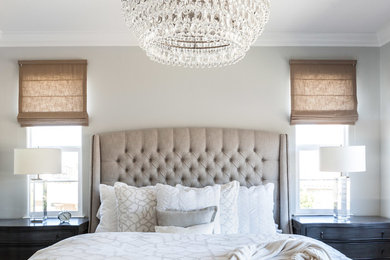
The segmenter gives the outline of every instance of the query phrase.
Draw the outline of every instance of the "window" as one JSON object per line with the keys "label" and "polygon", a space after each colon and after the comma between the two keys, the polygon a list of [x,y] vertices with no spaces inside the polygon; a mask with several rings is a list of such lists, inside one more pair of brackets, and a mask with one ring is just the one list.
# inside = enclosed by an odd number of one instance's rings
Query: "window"
{"label": "window", "polygon": [[[60,148],[62,151],[62,174],[50,175],[42,175],[41,178],[47,181],[47,206],[48,216],[55,216],[61,211],[70,211],[75,216],[80,216],[82,208],[81,201],[81,185],[80,181],[81,177],[81,126],[40,126],[38,127],[29,127],[27,131],[28,148]],[[32,189],[30,189],[29,196],[29,213],[31,208],[33,198]],[[36,200],[37,210],[42,210],[38,207],[42,204],[42,199],[37,197]]]}
{"label": "window", "polygon": [[334,201],[337,182],[336,179],[341,173],[319,172],[319,146],[336,146],[347,145],[348,135],[348,126],[344,125],[296,125],[296,149],[298,181],[297,204],[297,214],[329,214],[333,213]]}

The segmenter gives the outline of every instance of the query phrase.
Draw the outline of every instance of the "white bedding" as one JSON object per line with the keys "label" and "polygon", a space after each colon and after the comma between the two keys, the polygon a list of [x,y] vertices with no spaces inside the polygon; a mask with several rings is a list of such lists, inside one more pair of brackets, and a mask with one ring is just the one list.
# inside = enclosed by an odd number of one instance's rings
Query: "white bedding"
{"label": "white bedding", "polygon": [[288,235],[276,234],[272,236],[252,235],[245,234],[223,235],[168,234],[156,233],[146,233],[108,232],[106,233],[95,233],[76,236],[59,242],[54,245],[39,251],[30,258],[32,260],[49,260],[59,259],[63,260],[78,259],[92,259],[96,260],[111,259],[209,259],[235,259],[239,260],[254,259],[276,259],[280,260],[289,259],[293,259],[297,260],[304,259],[316,260],[339,259],[350,259],[335,250],[321,242],[305,237],[294,235]]}

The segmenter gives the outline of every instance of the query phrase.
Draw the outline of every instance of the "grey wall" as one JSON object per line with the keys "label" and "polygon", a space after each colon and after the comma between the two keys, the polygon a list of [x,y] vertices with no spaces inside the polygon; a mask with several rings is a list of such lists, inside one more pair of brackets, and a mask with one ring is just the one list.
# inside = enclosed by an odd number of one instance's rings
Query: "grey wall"
{"label": "grey wall", "polygon": [[[26,142],[25,129],[20,128],[16,122],[18,86],[17,59],[68,59],[79,58],[88,59],[88,110],[90,117],[90,126],[83,128],[83,189],[84,213],[87,214],[89,195],[90,158],[92,134],[107,131],[153,127],[199,126],[249,128],[275,131],[290,134],[290,146],[291,172],[293,178],[295,173],[294,152],[294,128],[289,125],[290,96],[289,77],[289,58],[337,59],[358,59],[358,78],[359,120],[356,125],[350,128],[351,144],[362,144],[367,146],[367,173],[352,175],[352,209],[355,214],[371,215],[380,214],[380,154],[379,53],[379,48],[332,48],[298,47],[252,48],[245,59],[236,65],[218,69],[195,70],[159,65],[148,60],[143,51],[136,47],[108,47],[68,48],[0,48],[0,77],[1,81],[0,114],[0,218],[13,217],[23,217],[26,213],[26,177],[13,176],[13,148],[23,147]],[[291,185],[294,192],[295,185]]]}
{"label": "grey wall", "polygon": [[381,213],[382,215],[390,218],[390,188],[389,190],[390,182],[390,115],[390,48],[390,42],[388,44],[382,47],[380,51],[380,66],[381,106],[381,173]]}

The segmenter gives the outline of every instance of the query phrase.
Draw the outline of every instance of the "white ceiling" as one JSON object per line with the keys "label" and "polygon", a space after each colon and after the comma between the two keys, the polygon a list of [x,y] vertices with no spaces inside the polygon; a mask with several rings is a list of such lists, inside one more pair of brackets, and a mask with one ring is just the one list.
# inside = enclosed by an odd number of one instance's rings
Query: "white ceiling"
{"label": "white ceiling", "polygon": [[[136,45],[135,39],[125,26],[121,11],[121,4],[119,0],[0,0],[0,42],[0,46],[67,46]],[[380,46],[390,41],[390,0],[271,0],[271,15],[265,31],[256,44],[264,46],[294,46],[298,45],[313,46]]]}

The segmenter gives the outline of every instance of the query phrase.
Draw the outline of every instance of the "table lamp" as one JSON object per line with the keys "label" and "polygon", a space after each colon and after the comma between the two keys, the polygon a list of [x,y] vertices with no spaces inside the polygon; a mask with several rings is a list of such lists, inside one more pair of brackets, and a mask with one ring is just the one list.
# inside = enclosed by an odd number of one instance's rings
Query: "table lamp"
{"label": "table lamp", "polygon": [[[31,219],[31,223],[40,223],[44,222],[47,218],[47,188],[46,181],[40,178],[39,174],[58,174],[62,172],[61,165],[61,149],[43,148],[28,148],[26,149],[14,149],[14,174],[17,175],[21,174],[26,175],[35,175],[38,177],[30,179],[33,181],[33,209]],[[42,212],[37,212],[36,207],[36,184],[42,184]]]}
{"label": "table lamp", "polygon": [[337,198],[334,204],[334,216],[339,220],[348,220],[350,216],[350,183],[349,172],[362,172],[366,171],[365,146],[343,146],[339,147],[320,147],[319,153],[320,157],[320,171],[329,172],[340,172],[340,176],[337,181]]}

